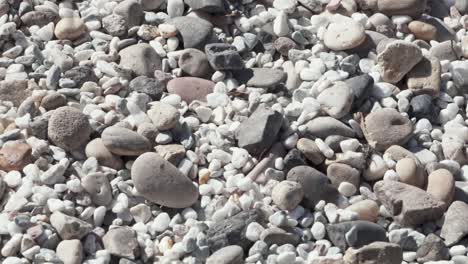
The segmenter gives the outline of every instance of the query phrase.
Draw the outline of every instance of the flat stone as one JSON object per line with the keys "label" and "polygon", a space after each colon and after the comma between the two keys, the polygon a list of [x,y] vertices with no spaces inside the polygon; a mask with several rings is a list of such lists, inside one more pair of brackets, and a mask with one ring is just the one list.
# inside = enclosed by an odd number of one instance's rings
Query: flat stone
{"label": "flat stone", "polygon": [[71,40],[75,40],[82,36],[87,30],[87,28],[82,19],[78,17],[67,17],[63,18],[56,24],[54,32],[57,38],[62,40],[66,39]]}
{"label": "flat stone", "polygon": [[179,58],[178,64],[182,71],[193,77],[205,77],[209,75],[213,71],[204,52],[193,48],[188,48],[190,49],[185,49]]}
{"label": "flat stone", "polygon": [[385,0],[377,0],[378,11],[385,14],[389,16],[400,15],[407,15],[413,17],[417,17],[421,15],[425,11],[427,0],[403,0],[399,1]]}
{"label": "flat stone", "polygon": [[205,47],[205,53],[209,63],[214,70],[221,70],[219,71],[228,70],[238,70],[244,68],[244,63],[236,48],[232,45],[221,43],[214,43],[212,44],[207,44]]}
{"label": "flat stone", "polygon": [[411,138],[413,129],[411,121],[407,118],[403,116],[397,111],[394,109],[388,108],[384,108],[375,111],[366,116],[362,125],[362,129],[367,140],[370,146],[380,151],[384,151],[389,147],[393,145],[403,145]]}
{"label": "flat stone", "polygon": [[158,80],[159,79],[152,78],[145,76],[139,76],[135,78],[129,83],[130,92],[131,91],[133,91],[146,94],[150,96],[153,100],[159,100],[161,97],[165,89],[165,83]]}
{"label": "flat stone", "polygon": [[347,235],[354,227],[355,231],[352,232],[354,237],[350,239],[353,244],[358,241],[357,238],[358,233],[362,233],[357,231],[368,230],[369,232],[368,236],[363,236],[367,242],[367,244],[373,242],[382,240],[387,241],[384,228],[374,223],[366,221],[359,220],[357,221],[352,221],[344,222],[336,224],[329,224],[326,228],[329,240],[331,241],[333,245],[339,247],[344,253],[347,248],[351,246],[347,241],[347,237],[351,235]]}
{"label": "flat stone", "polygon": [[317,100],[321,105],[322,110],[332,117],[338,119],[348,114],[352,106],[354,97],[352,90],[343,82],[336,82],[332,87],[328,88],[321,92],[317,98]]}
{"label": "flat stone", "polygon": [[102,238],[102,241],[105,249],[111,254],[115,256],[131,259],[135,259],[139,254],[139,244],[137,240],[136,232],[132,228],[128,227],[118,227],[109,230]]}
{"label": "flat stone", "polygon": [[428,94],[434,97],[438,96],[440,91],[441,81],[441,67],[440,62],[437,58],[433,57],[423,57],[419,63],[412,69],[408,72],[407,77],[407,87],[411,90],[416,94]]}
{"label": "flat stone", "polygon": [[211,81],[199,78],[193,77],[180,77],[171,80],[167,85],[167,89],[169,93],[178,95],[185,101],[189,104],[193,101],[197,100],[206,102],[206,95],[212,93],[214,88],[215,83]]}
{"label": "flat stone", "polygon": [[468,234],[468,204],[461,201],[454,201],[449,207],[445,216],[440,235],[445,241],[446,246],[452,246],[458,242]]}
{"label": "flat stone", "polygon": [[236,137],[238,141],[238,146],[247,150],[252,155],[258,156],[269,149],[275,141],[283,122],[283,117],[279,112],[260,106],[251,114],[249,118],[242,122],[237,133]]}
{"label": "flat stone", "polygon": [[81,184],[83,188],[86,192],[90,194],[92,200],[96,205],[100,206],[104,206],[109,205],[112,200],[112,188],[107,177],[104,173],[97,172],[95,173],[91,173],[87,175],[81,179]]}
{"label": "flat stone", "polygon": [[18,171],[22,171],[24,167],[32,162],[32,149],[30,145],[24,142],[17,140],[19,141],[10,141],[5,143],[0,150],[0,170],[7,172],[14,170]]}
{"label": "flat stone", "polygon": [[167,207],[176,208],[184,208],[192,205],[198,200],[198,190],[194,185],[191,180],[187,177],[173,165],[157,154],[152,152],[148,152],[139,156],[135,161],[131,170],[132,179],[135,187],[139,194],[150,201]]}
{"label": "flat stone", "polygon": [[220,249],[215,252],[206,260],[206,264],[240,264],[244,263],[243,258],[244,252],[242,248],[242,247],[235,245],[230,245],[232,246],[227,246]]}
{"label": "flat stone", "polygon": [[287,76],[285,72],[281,70],[277,69],[267,68],[249,68],[251,69],[246,69],[232,72],[239,83],[244,84],[250,87],[269,88],[275,88],[279,84],[285,81]]}
{"label": "flat stone", "polygon": [[346,182],[350,183],[356,187],[357,188],[359,188],[360,184],[360,171],[348,165],[339,163],[333,163],[335,164],[330,164],[327,168],[327,176],[331,181],[332,185],[337,188],[342,182]]}
{"label": "flat stone", "polygon": [[327,202],[336,202],[338,196],[338,192],[336,188],[331,185],[329,178],[321,172],[309,166],[298,166],[293,168],[288,172],[287,176],[287,180],[297,182],[301,185],[304,193],[303,205],[307,208],[314,208],[317,203],[321,200],[325,200]]}
{"label": "flat stone", "polygon": [[273,226],[271,227],[266,229],[261,233],[260,238],[263,241],[268,245],[270,246],[275,244],[279,246],[287,244],[295,245],[299,244],[300,240],[300,237],[296,233],[288,232],[280,228],[278,228]]}
{"label": "flat stone", "polygon": [[150,45],[146,43],[140,43],[128,47],[124,49],[119,52],[120,58],[120,65],[124,68],[129,69],[133,71],[136,76],[143,75],[150,77],[154,76],[154,72],[157,70],[161,70],[161,59],[154,49]]}
{"label": "flat stone", "polygon": [[81,264],[84,256],[83,251],[83,247],[79,239],[74,239],[72,240],[64,240],[59,243],[56,248],[57,256],[62,260],[64,264]]}
{"label": "flat stone", "polygon": [[408,24],[408,28],[410,31],[416,38],[428,41],[433,40],[436,38],[437,30],[437,28],[431,24],[420,21],[414,20],[416,21],[413,21]]}
{"label": "flat stone", "polygon": [[143,21],[144,17],[144,14],[140,4],[137,0],[125,0],[121,2],[113,9],[114,14],[120,15],[121,16],[126,20],[128,28],[131,28],[135,26],[140,26]]}
{"label": "flat stone", "polygon": [[63,240],[80,239],[84,237],[92,230],[93,226],[90,224],[78,218],[66,215],[63,212],[55,211],[50,217],[50,221],[51,225],[55,228],[59,235]]}
{"label": "flat stone", "polygon": [[225,14],[226,12],[224,1],[220,0],[185,0],[184,2],[194,11],[198,11],[196,10],[203,11],[208,13],[221,14]]}
{"label": "flat stone", "polygon": [[103,143],[101,138],[96,138],[89,142],[85,148],[85,152],[87,157],[92,157],[96,158],[101,165],[115,169],[119,169],[122,168],[123,164],[122,160],[117,156],[113,154],[107,149]]}
{"label": "flat stone", "polygon": [[159,131],[169,130],[175,127],[179,121],[180,115],[179,111],[171,105],[165,103],[159,102],[153,102],[151,109],[147,111],[148,116]]}
{"label": "flat stone", "polygon": [[59,93],[51,93],[53,94],[46,95],[41,101],[41,106],[45,109],[49,111],[49,110],[53,110],[66,105],[67,101],[67,97]]}
{"label": "flat stone", "polygon": [[382,77],[384,81],[392,83],[396,83],[400,81],[411,69],[419,63],[423,56],[420,48],[416,45],[405,41],[399,40],[395,40],[386,45],[385,49],[378,55],[377,60],[378,64],[381,68],[382,73]]}
{"label": "flat stone", "polygon": [[396,244],[384,242],[374,242],[358,249],[350,248],[347,250],[343,258],[346,264],[380,263],[383,264],[401,264],[403,260],[403,252],[401,248]]}
{"label": "flat stone", "polygon": [[346,232],[345,236],[348,246],[352,247],[357,248],[364,246],[376,241],[380,241],[387,242],[386,230],[379,225],[372,222],[364,221],[357,221],[353,227],[347,232]]}
{"label": "flat stone", "polygon": [[123,127],[116,126],[112,126],[105,129],[104,130],[101,135],[103,144],[111,153],[124,156],[136,156],[146,152],[151,148],[151,144],[148,139],[140,135],[136,132]]}
{"label": "flat stone", "polygon": [[358,22],[352,19],[347,19],[344,21],[336,22],[332,23],[328,26],[324,36],[324,43],[326,47],[330,49],[335,51],[339,51],[351,49],[357,47],[365,41],[366,37],[365,31],[363,26]]}
{"label": "flat stone", "polygon": [[199,49],[203,48],[207,40],[212,33],[213,25],[209,22],[203,19],[195,17],[189,16],[182,16],[169,19],[166,23],[175,26],[179,32],[182,38],[184,48],[197,48]]}
{"label": "flat stone", "polygon": [[379,181],[374,186],[374,191],[378,199],[393,216],[393,219],[402,226],[417,226],[426,222],[439,219],[444,214],[445,204],[423,190],[413,186],[398,182],[390,181]]}
{"label": "flat stone", "polygon": [[302,200],[304,196],[304,192],[301,185],[299,183],[291,181],[282,181],[273,188],[271,197],[273,201],[280,209],[285,210],[292,210],[297,207]]}
{"label": "flat stone", "polygon": [[451,172],[445,169],[439,169],[430,173],[428,177],[428,182],[426,191],[434,197],[447,204],[448,206],[452,201],[454,196],[455,190],[455,181],[454,177]]}
{"label": "flat stone", "polygon": [[315,165],[321,164],[325,159],[324,155],[322,153],[316,144],[315,141],[307,138],[300,138],[297,142],[296,146],[299,151],[305,156],[308,161]]}
{"label": "flat stone", "polygon": [[431,261],[447,260],[450,259],[450,256],[448,248],[445,245],[443,240],[438,236],[434,234],[429,234],[424,240],[422,244],[417,251],[417,261],[420,263],[425,263]]}
{"label": "flat stone", "polygon": [[348,210],[357,213],[358,215],[359,220],[363,220],[373,222],[377,222],[379,214],[379,206],[375,201],[371,200],[363,200],[358,202],[357,202],[347,207],[346,210]]}
{"label": "flat stone", "polygon": [[323,139],[331,135],[338,135],[346,137],[354,137],[355,133],[352,129],[333,117],[324,116],[322,117],[317,117],[308,122],[305,126],[306,127],[305,131],[307,135],[314,137],[318,137]]}
{"label": "flat stone", "polygon": [[48,123],[48,134],[49,140],[57,146],[62,148],[67,151],[77,149],[86,145],[89,139],[92,129],[86,116],[78,109],[66,106],[55,109],[51,116]]}
{"label": "flat stone", "polygon": [[0,100],[5,101],[12,101],[15,106],[19,106],[23,101],[31,95],[32,91],[33,90],[28,88],[28,81],[24,80],[2,80],[4,81],[0,81]]}
{"label": "flat stone", "polygon": [[211,250],[214,251],[229,246],[236,245],[241,247],[245,251],[249,249],[252,244],[252,242],[245,237],[245,233],[247,228],[250,223],[255,222],[260,223],[258,224],[262,225],[266,222],[265,215],[258,209],[253,209],[248,211],[243,211],[233,216],[213,223],[208,230],[206,234],[207,234],[208,245],[209,245]]}

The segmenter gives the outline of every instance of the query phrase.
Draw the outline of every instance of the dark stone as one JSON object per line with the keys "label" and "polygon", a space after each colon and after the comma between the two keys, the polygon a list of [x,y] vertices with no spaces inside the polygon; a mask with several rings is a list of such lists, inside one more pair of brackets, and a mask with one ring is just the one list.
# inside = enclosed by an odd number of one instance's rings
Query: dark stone
{"label": "dark stone", "polygon": [[48,136],[47,130],[48,128],[48,119],[42,116],[38,116],[40,117],[37,117],[32,121],[30,125],[31,133],[34,136],[40,139],[47,140]]}
{"label": "dark stone", "polygon": [[298,166],[305,165],[307,164],[302,154],[298,149],[294,148],[290,150],[284,158],[283,162],[284,164],[284,172],[286,173],[291,169]]}
{"label": "dark stone", "polygon": [[445,246],[444,242],[441,238],[434,234],[429,234],[424,240],[422,245],[417,251],[417,261],[420,263],[425,263],[431,261],[447,260],[450,259],[449,249]]}
{"label": "dark stone", "polygon": [[462,62],[464,63],[459,66],[455,67],[450,67],[450,72],[452,75],[452,79],[457,88],[464,92],[468,92],[468,70],[467,65],[468,67],[468,62]]}
{"label": "dark stone", "polygon": [[98,83],[98,79],[94,73],[93,69],[87,66],[77,66],[65,72],[63,77],[66,78],[70,79],[75,82],[75,83],[77,87],[81,87],[84,83],[89,81]]}
{"label": "dark stone", "polygon": [[257,210],[243,211],[229,218],[216,222],[211,226],[207,232],[208,244],[212,252],[224,247],[231,245],[237,245],[242,247],[246,252],[252,243],[245,236],[246,229],[249,224],[253,222],[264,224],[266,220],[264,214],[260,210],[256,209]]}
{"label": "dark stone", "polygon": [[22,16],[21,17],[21,21],[22,21],[24,25],[28,26],[36,25],[40,27],[44,26],[51,22],[54,22],[54,25],[59,19],[58,13],[41,10],[42,11],[34,11],[28,12]]}
{"label": "dark stone", "polygon": [[373,242],[380,241],[387,242],[386,234],[386,230],[379,225],[368,221],[359,220],[355,221],[346,222],[335,224],[331,224],[326,227],[328,236],[331,242],[336,246],[340,248],[343,252],[349,247],[360,247],[369,244]]}
{"label": "dark stone", "polygon": [[275,227],[271,227],[265,230],[264,230],[260,236],[261,240],[263,240],[267,245],[271,245],[275,244],[281,246],[279,245],[290,244],[295,245],[299,244],[300,240],[300,236],[292,232],[287,232],[284,230],[280,228]]}
{"label": "dark stone", "polygon": [[274,88],[282,82],[284,82],[287,76],[285,72],[281,70],[277,69],[265,68],[252,68],[250,69],[246,69],[235,71],[233,73],[236,79],[242,84],[246,84],[247,86],[265,88]]}
{"label": "dark stone", "polygon": [[224,14],[226,13],[225,2],[222,0],[184,0],[185,3],[194,11],[200,10],[209,13],[220,14]]}
{"label": "dark stone", "polygon": [[433,115],[432,96],[431,96],[427,94],[424,94],[413,97],[410,102],[411,110],[411,116],[413,116],[417,118],[422,118],[429,117]]}
{"label": "dark stone", "polygon": [[244,63],[236,48],[232,45],[221,43],[214,43],[212,44],[207,44],[205,47],[205,53],[210,64],[213,69],[218,70],[238,70],[244,68]]}
{"label": "dark stone", "polygon": [[161,82],[156,79],[145,76],[139,76],[135,78],[129,83],[130,92],[131,91],[133,91],[146,94],[150,96],[153,100],[158,100],[161,98],[162,94],[165,89],[165,83]]}
{"label": "dark stone", "polygon": [[354,105],[357,106],[361,106],[364,101],[369,97],[369,91],[373,86],[374,82],[373,78],[369,75],[368,74],[364,74],[362,75],[356,76],[346,80],[345,83],[352,89],[354,96]]}

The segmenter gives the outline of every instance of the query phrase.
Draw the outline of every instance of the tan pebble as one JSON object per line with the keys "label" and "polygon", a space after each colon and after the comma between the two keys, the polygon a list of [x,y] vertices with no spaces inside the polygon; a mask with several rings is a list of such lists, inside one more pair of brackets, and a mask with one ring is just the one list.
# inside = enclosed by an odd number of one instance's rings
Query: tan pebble
{"label": "tan pebble", "polygon": [[444,202],[448,205],[452,202],[455,190],[455,181],[453,176],[451,172],[445,169],[438,169],[429,174],[428,179],[427,192],[436,198]]}
{"label": "tan pebble", "polygon": [[58,39],[62,39],[75,40],[79,38],[82,34],[86,32],[86,27],[82,19],[78,17],[68,17],[60,20],[57,24],[55,28],[55,34]]}
{"label": "tan pebble", "polygon": [[377,203],[375,201],[371,200],[364,200],[355,203],[346,208],[346,209],[354,212],[358,214],[360,220],[365,220],[373,222],[375,222],[378,220],[379,212],[379,207]]}
{"label": "tan pebble", "polygon": [[396,171],[399,176],[399,181],[408,184],[418,187],[422,188],[424,183],[424,179],[419,179],[417,171],[417,165],[413,158],[404,158],[400,160],[399,160],[396,165]]}
{"label": "tan pebble", "polygon": [[408,28],[410,32],[414,34],[417,39],[420,39],[428,41],[435,39],[437,32],[437,28],[430,24],[415,20],[417,21],[413,21],[408,24]]}

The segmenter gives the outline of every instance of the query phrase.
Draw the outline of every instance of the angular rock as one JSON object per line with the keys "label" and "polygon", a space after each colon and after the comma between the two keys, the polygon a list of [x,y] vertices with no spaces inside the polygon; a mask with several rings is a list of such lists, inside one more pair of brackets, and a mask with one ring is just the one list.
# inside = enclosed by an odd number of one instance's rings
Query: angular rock
{"label": "angular rock", "polygon": [[233,245],[231,246],[227,246],[220,249],[215,252],[206,260],[206,264],[240,264],[244,263],[243,258],[244,252],[241,246]]}
{"label": "angular rock", "polygon": [[325,200],[327,202],[336,202],[338,195],[336,188],[331,185],[328,177],[319,171],[309,166],[298,166],[293,168],[288,172],[287,176],[287,180],[297,182],[301,185],[304,192],[304,196],[303,203],[306,208],[314,208],[316,204],[321,200]]}
{"label": "angular rock", "polygon": [[194,100],[205,101],[206,103],[206,95],[213,92],[214,87],[215,83],[211,81],[199,78],[193,77],[180,77],[171,80],[167,85],[167,89],[169,93],[178,95],[185,101],[189,104]]}
{"label": "angular rock", "polygon": [[423,56],[420,48],[416,45],[405,41],[399,40],[395,40],[386,45],[385,49],[380,53],[377,58],[378,64],[381,68],[382,73],[382,77],[384,81],[392,83],[398,83],[413,67],[419,63]]}
{"label": "angular rock", "polygon": [[60,236],[63,240],[80,239],[87,235],[91,231],[93,227],[92,225],[78,218],[66,215],[59,211],[55,211],[50,217],[50,221],[51,225],[55,228]]}
{"label": "angular rock", "polygon": [[196,48],[200,49],[204,47],[204,45],[212,32],[213,26],[210,22],[200,18],[189,16],[182,16],[169,19],[166,23],[175,26],[179,32],[182,38],[184,48]]}
{"label": "angular rock", "polygon": [[150,201],[167,207],[176,208],[184,208],[192,205],[198,200],[198,190],[189,178],[188,178],[173,165],[157,154],[152,152],[141,154],[134,162],[131,169],[131,174],[134,185],[139,194]]}
{"label": "angular rock", "polygon": [[378,199],[393,216],[394,220],[402,226],[417,226],[426,222],[439,219],[443,215],[445,207],[444,203],[439,201],[426,192],[416,187],[399,182],[389,181],[379,181],[374,186],[374,191]]}
{"label": "angular rock", "polygon": [[31,95],[32,91],[33,90],[28,88],[28,81],[24,80],[2,80],[4,81],[0,81],[0,100],[5,101],[12,101],[15,106],[19,106],[23,101]]}
{"label": "angular rock", "polygon": [[129,84],[130,91],[135,91],[141,93],[147,94],[148,95],[154,100],[159,100],[161,97],[163,93],[165,88],[165,84],[157,79],[153,78],[150,78],[146,76],[139,76],[135,78],[134,78]]}
{"label": "angular rock", "polygon": [[128,227],[118,227],[109,230],[102,238],[102,241],[105,249],[111,254],[120,257],[131,259],[135,259],[139,254],[139,245],[137,240],[136,233],[132,228]]}
{"label": "angular rock", "polygon": [[280,228],[275,227],[273,226],[263,231],[260,236],[260,239],[270,246],[275,244],[279,246],[286,244],[296,245],[300,243],[300,238],[298,234],[292,232],[288,232]]}
{"label": "angular rock", "polygon": [[280,209],[285,210],[292,210],[297,207],[304,197],[304,193],[302,187],[299,183],[291,181],[282,181],[273,188],[271,197],[273,201]]}
{"label": "angular rock", "polygon": [[186,153],[185,149],[182,145],[176,144],[170,144],[168,145],[159,145],[155,147],[156,152],[166,160],[173,164],[175,166],[185,157],[185,153]]}
{"label": "angular rock", "polygon": [[56,253],[57,251],[57,256],[62,260],[64,264],[81,264],[84,256],[83,251],[83,247],[79,239],[74,239],[72,240],[64,240],[60,242],[57,246]]}
{"label": "angular rock", "polygon": [[429,234],[424,240],[420,247],[417,251],[417,261],[420,263],[425,263],[431,261],[447,260],[450,259],[449,249],[445,246],[444,242],[441,238],[434,234]]}
{"label": "angular rock", "polygon": [[140,26],[144,18],[144,14],[140,4],[137,0],[125,0],[121,2],[113,9],[114,14],[120,15],[121,16],[126,20],[128,28],[130,28],[136,26]]}
{"label": "angular rock", "polygon": [[330,164],[327,168],[327,176],[331,181],[332,185],[337,188],[343,182],[347,182],[352,184],[357,188],[359,188],[360,184],[360,171],[348,165],[339,163],[333,163],[335,164]]}
{"label": "angular rock", "polygon": [[407,74],[408,78],[407,83],[408,88],[416,94],[422,94],[420,93],[428,94],[434,97],[438,96],[440,91],[441,81],[440,73],[441,75],[441,67],[440,63],[438,59],[434,57],[423,57],[419,63]]}
{"label": "angular rock", "polygon": [[77,86],[77,87],[81,87],[84,83],[89,81],[98,83],[98,79],[95,74],[92,68],[88,66],[76,66],[66,71],[63,76],[68,79],[73,80]]}
{"label": "angular rock", "polygon": [[369,75],[368,74],[364,74],[362,75],[356,76],[348,79],[344,81],[348,87],[352,90],[354,97],[354,101],[356,106],[360,106],[362,102],[363,102],[368,98],[370,89],[372,89],[374,82],[373,78]]}
{"label": "angular rock", "polygon": [[446,60],[455,61],[453,60],[458,60],[462,56],[462,52],[461,48],[457,45],[454,44],[456,43],[452,40],[448,40],[443,42],[442,42],[431,47],[430,50],[430,56],[434,57],[440,60],[441,61]]}
{"label": "angular rock", "polygon": [[386,230],[379,225],[372,222],[362,221],[358,221],[345,235],[346,241],[349,247],[359,248],[369,244],[376,241],[382,241],[387,242]]}
{"label": "angular rock", "polygon": [[[374,223],[366,221],[359,220],[355,221],[344,222],[336,224],[330,224],[326,227],[329,240],[336,246],[340,248],[344,252],[347,248],[351,246],[347,241],[347,237],[349,237],[352,244],[357,243],[359,238],[358,235],[362,235],[362,239],[368,243],[371,243],[377,241],[387,241],[384,228]],[[367,230],[369,234],[363,234],[362,230]],[[353,228],[356,230],[349,234]],[[361,243],[355,244],[357,245]]]}
{"label": "angular rock", "polygon": [[99,206],[104,206],[108,205],[112,200],[112,188],[107,177],[104,173],[97,172],[95,173],[91,173],[82,178],[81,184],[86,192],[90,194],[92,201]]}
{"label": "angular rock", "polygon": [[214,70],[238,70],[244,68],[244,63],[236,48],[232,45],[221,43],[215,43],[211,44],[207,44],[205,47],[205,53],[209,63]]}
{"label": "angular rock", "polygon": [[148,116],[159,131],[168,130],[174,128],[177,124],[179,120],[180,114],[176,108],[171,105],[165,103],[159,102],[153,102],[151,109],[147,111]]}
{"label": "angular rock", "polygon": [[22,171],[24,167],[32,162],[32,149],[30,145],[24,142],[17,140],[19,141],[10,141],[5,143],[0,150],[0,170],[7,172],[14,170],[18,171]]}
{"label": "angular rock", "polygon": [[398,245],[390,243],[382,242],[374,242],[357,249],[351,248],[347,250],[343,258],[346,264],[364,264],[369,263],[392,264],[398,264],[402,263],[403,259],[403,251]]}
{"label": "angular rock", "polygon": [[307,160],[311,162],[312,164],[317,165],[321,163],[326,159],[314,141],[310,139],[306,138],[302,138],[300,139],[299,139],[296,145],[296,148],[305,156]]}
{"label": "angular rock", "polygon": [[132,70],[136,76],[144,75],[150,77],[154,76],[154,72],[157,70],[161,70],[161,59],[154,49],[150,45],[146,43],[140,43],[128,47],[124,49],[119,52],[120,58],[120,65],[124,68]]}
{"label": "angular rock", "polygon": [[178,64],[182,71],[193,77],[205,77],[211,73],[212,71],[211,67],[205,54],[201,51],[193,48],[189,48],[184,50],[181,56],[179,57]]}
{"label": "angular rock", "polygon": [[332,117],[325,116],[321,117],[317,117],[308,122],[305,126],[305,131],[307,135],[314,137],[318,137],[323,139],[331,135],[338,135],[346,137],[354,137],[355,133],[352,128],[348,127],[343,123]]}
{"label": "angular rock", "polygon": [[468,234],[468,204],[461,201],[454,201],[450,206],[447,211],[441,231],[440,236],[444,239],[447,246],[451,246],[455,244]]}
{"label": "angular rock", "polygon": [[413,129],[411,121],[406,117],[402,116],[399,112],[394,109],[388,108],[383,108],[370,113],[366,117],[362,123],[362,129],[367,140],[370,146],[380,151],[383,151],[393,145],[403,145],[411,138]]}
{"label": "angular rock", "polygon": [[247,150],[251,155],[258,156],[269,149],[275,141],[283,122],[283,117],[279,112],[260,106],[251,115],[248,119],[242,122],[237,133],[238,146]]}
{"label": "angular rock", "polygon": [[278,69],[266,68],[251,68],[232,72],[239,83],[244,84],[250,87],[269,88],[275,88],[277,85],[286,80],[286,75],[284,71]]}
{"label": "angular rock", "polygon": [[150,150],[151,144],[148,139],[140,135],[136,132],[123,127],[116,126],[112,126],[105,129],[104,130],[101,135],[103,144],[111,153],[124,156],[136,156],[146,152]]}
{"label": "angular rock", "polygon": [[57,146],[62,148],[67,151],[73,150],[85,146],[89,139],[92,129],[86,116],[78,109],[66,106],[54,110],[48,122],[48,134],[49,140],[53,142]]}
{"label": "angular rock", "polygon": [[326,89],[318,95],[317,100],[321,105],[322,110],[332,117],[338,119],[348,114],[350,110],[353,103],[354,96],[352,90],[343,82],[337,82],[331,87]]}

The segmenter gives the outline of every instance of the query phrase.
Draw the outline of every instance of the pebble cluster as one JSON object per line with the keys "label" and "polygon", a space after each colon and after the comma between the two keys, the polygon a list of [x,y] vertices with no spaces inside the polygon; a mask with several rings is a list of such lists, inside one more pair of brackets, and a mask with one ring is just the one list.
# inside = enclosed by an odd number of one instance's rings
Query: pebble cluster
{"label": "pebble cluster", "polygon": [[29,0],[0,0],[0,263],[7,264],[49,263],[58,264],[145,264],[242,264],[468,264],[468,0]]}

